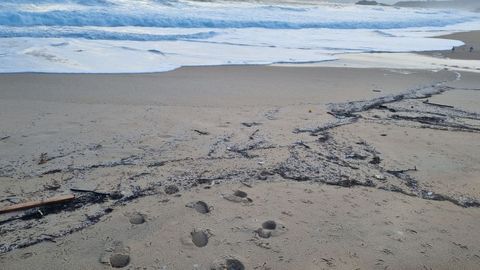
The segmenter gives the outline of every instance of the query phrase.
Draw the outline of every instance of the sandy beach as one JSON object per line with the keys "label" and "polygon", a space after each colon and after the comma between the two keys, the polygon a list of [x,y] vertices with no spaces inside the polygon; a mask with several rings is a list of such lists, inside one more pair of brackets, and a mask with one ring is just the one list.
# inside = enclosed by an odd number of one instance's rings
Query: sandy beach
{"label": "sandy beach", "polygon": [[448,35],[440,36],[437,38],[451,39],[464,41],[465,45],[459,47],[455,47],[448,51],[433,51],[424,53],[427,55],[433,56],[441,58],[455,59],[470,60],[480,60],[480,31],[474,31],[470,32],[466,32],[456,33]]}
{"label": "sandy beach", "polygon": [[[480,262],[480,79],[477,62],[469,62],[469,68],[412,69],[395,66],[374,68],[311,66],[244,66],[188,67],[165,73],[139,74],[0,74],[0,207],[73,193],[74,201],[0,215],[0,264],[2,269],[108,269],[115,267],[135,269],[477,269]],[[478,31],[461,36],[467,45],[478,41]],[[456,58],[467,61],[464,53],[442,52],[442,57]],[[422,55],[433,61],[439,56]]]}

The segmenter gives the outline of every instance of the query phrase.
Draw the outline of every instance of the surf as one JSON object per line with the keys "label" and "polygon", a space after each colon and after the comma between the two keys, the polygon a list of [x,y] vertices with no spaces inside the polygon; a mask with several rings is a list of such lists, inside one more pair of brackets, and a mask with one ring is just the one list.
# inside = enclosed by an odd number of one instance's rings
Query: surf
{"label": "surf", "polygon": [[442,32],[452,32],[479,28],[480,20],[479,14],[461,11],[433,10],[322,4],[281,4],[277,5],[247,2],[201,2],[166,0],[46,0],[41,2],[30,0],[4,0],[0,5],[0,72],[34,71],[39,72],[149,72],[170,70],[183,66],[214,65],[292,63],[308,63],[335,60],[338,54],[365,52],[398,52],[448,49],[463,44],[458,41],[428,38]]}

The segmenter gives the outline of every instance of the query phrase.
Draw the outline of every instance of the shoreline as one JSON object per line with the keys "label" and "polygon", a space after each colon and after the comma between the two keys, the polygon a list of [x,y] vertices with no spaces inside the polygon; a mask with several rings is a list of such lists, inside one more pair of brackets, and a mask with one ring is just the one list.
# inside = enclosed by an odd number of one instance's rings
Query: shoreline
{"label": "shoreline", "polygon": [[[134,75],[157,74],[173,72],[180,69],[191,68],[238,67],[261,67],[265,66],[310,67],[340,67],[363,68],[383,68],[390,67],[396,69],[441,69],[446,68],[454,70],[472,72],[480,72],[480,30],[471,30],[473,31],[460,32],[432,37],[433,38],[441,38],[461,41],[466,44],[458,47],[455,52],[448,50],[440,50],[413,52],[371,52],[355,53],[333,54],[339,58],[330,60],[306,62],[279,63],[263,64],[236,64],[214,65],[198,65],[182,66],[166,71],[140,72],[83,73],[79,72],[62,73],[56,72],[35,72],[31,71],[11,72],[5,72],[0,74],[59,74],[70,75],[74,74],[81,75]],[[473,53],[467,52],[470,45],[474,47]],[[408,59],[407,63],[399,63],[402,58]],[[452,60],[456,60],[452,64],[448,64]]]}
{"label": "shoreline", "polygon": [[[341,54],[337,55],[339,59],[328,63],[324,63],[297,65],[292,64],[276,65],[271,66],[298,66],[321,67],[374,68],[411,69],[436,70],[440,70],[445,69],[463,72],[469,72],[480,73],[480,31],[469,31],[434,37],[432,38],[446,38],[463,41],[466,45],[458,47],[456,52],[452,54],[452,51],[437,51],[415,52],[383,53],[379,52],[369,53],[361,53]],[[464,50],[468,44],[476,48],[473,53],[465,52]]]}
{"label": "shoreline", "polygon": [[[480,31],[472,31],[468,32],[462,32],[439,36],[435,38],[442,38],[459,40],[465,43],[465,45],[457,47],[454,47],[454,50],[442,51],[430,51],[422,53],[422,54],[439,58],[450,59],[473,60],[480,60]],[[474,50],[471,52],[469,52],[471,46]]]}
{"label": "shoreline", "polygon": [[[0,75],[0,83],[3,87],[0,97],[4,99],[45,101],[79,103],[133,105],[204,106],[224,107],[229,106],[266,106],[306,104],[325,104],[331,102],[342,102],[352,99],[360,100],[403,91],[405,87],[410,88],[444,78],[429,71],[415,70],[406,72],[411,74],[411,82],[403,83],[404,72],[395,70],[342,68],[316,67],[235,66],[225,67],[221,66],[204,68],[183,68],[168,73],[134,74],[123,75],[117,74],[34,74]],[[369,84],[372,76],[389,76],[388,83],[380,80],[374,85]],[[354,81],[330,81],[329,77],[350,77]],[[384,89],[381,93],[371,91],[376,87]],[[334,87],[337,92],[329,91],[329,87]],[[132,95],[137,88],[142,88],[136,94]],[[256,89],[264,89],[264,93]],[[350,91],[355,88],[355,92]]]}

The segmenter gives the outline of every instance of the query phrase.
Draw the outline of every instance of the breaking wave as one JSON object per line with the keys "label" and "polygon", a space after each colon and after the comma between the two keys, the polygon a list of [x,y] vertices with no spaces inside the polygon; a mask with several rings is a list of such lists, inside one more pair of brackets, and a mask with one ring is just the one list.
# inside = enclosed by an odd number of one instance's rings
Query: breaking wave
{"label": "breaking wave", "polygon": [[[167,10],[154,13],[116,13],[107,11],[75,10],[71,11],[57,10],[45,12],[15,11],[4,10],[0,12],[0,25],[16,27],[31,26],[91,26],[114,27],[127,26],[146,27],[181,28],[251,28],[284,29],[321,28],[336,29],[394,29],[416,27],[439,27],[466,22],[474,19],[474,17],[458,16],[446,16],[439,14],[435,16],[402,17],[390,18],[382,16],[369,20],[360,18],[353,20],[349,18],[330,20],[322,20],[322,13],[318,13],[318,19],[307,18],[305,22],[301,20],[302,14],[287,17],[266,15],[253,18],[238,14],[238,11],[229,15],[230,11],[224,11],[223,16],[198,16],[188,12],[183,15],[179,12]],[[295,15],[302,12],[294,11]]]}
{"label": "breaking wave", "polygon": [[394,52],[450,49],[463,44],[457,41],[427,38],[434,32],[480,29],[480,14],[468,12],[345,5],[317,4],[317,0],[311,0],[312,4],[296,4],[292,2],[276,5],[256,0],[242,1],[135,0],[0,0],[0,72],[38,71],[45,72],[142,72],[164,71],[183,66],[196,65],[303,63],[335,60],[337,54],[357,52]]}
{"label": "breaking wave", "polygon": [[213,31],[193,33],[189,34],[154,34],[140,33],[118,32],[112,31],[92,30],[74,29],[76,30],[68,29],[45,29],[47,28],[40,29],[36,28],[32,29],[25,29],[16,27],[10,28],[1,27],[0,30],[0,38],[24,37],[39,38],[79,38],[91,40],[115,40],[138,41],[164,41],[187,40],[206,39],[211,38],[217,35],[217,33]]}

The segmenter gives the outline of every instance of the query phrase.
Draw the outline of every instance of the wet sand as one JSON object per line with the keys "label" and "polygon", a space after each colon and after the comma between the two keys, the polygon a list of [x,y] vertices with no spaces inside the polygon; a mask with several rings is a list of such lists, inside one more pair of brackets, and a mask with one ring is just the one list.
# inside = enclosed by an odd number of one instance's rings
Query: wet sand
{"label": "wet sand", "polygon": [[[335,55],[339,60],[314,63],[302,64],[298,65],[290,64],[279,64],[274,66],[291,66],[314,67],[341,67],[358,68],[409,69],[438,70],[445,69],[459,72],[480,73],[480,31],[471,31],[435,37],[431,38],[443,38],[459,40],[467,44],[456,48],[454,52],[450,50],[444,51],[409,52],[395,53],[361,53],[341,54]],[[473,52],[469,51],[470,47],[473,47]]]}
{"label": "wet sand", "polygon": [[425,52],[426,55],[442,58],[454,59],[471,60],[480,60],[480,31],[473,31],[469,32],[456,33],[448,35],[440,36],[437,38],[441,38],[459,40],[464,41],[465,45],[458,47],[452,48],[452,50],[444,51],[437,51]]}
{"label": "wet sand", "polygon": [[366,68],[233,66],[186,68],[159,74],[114,75],[0,74],[0,206],[69,194],[77,196],[73,202],[0,215],[0,265],[2,269],[108,269],[125,265],[124,269],[476,269],[480,261],[480,236],[477,229],[480,224],[480,109],[480,78],[477,73],[439,69],[435,70]]}

